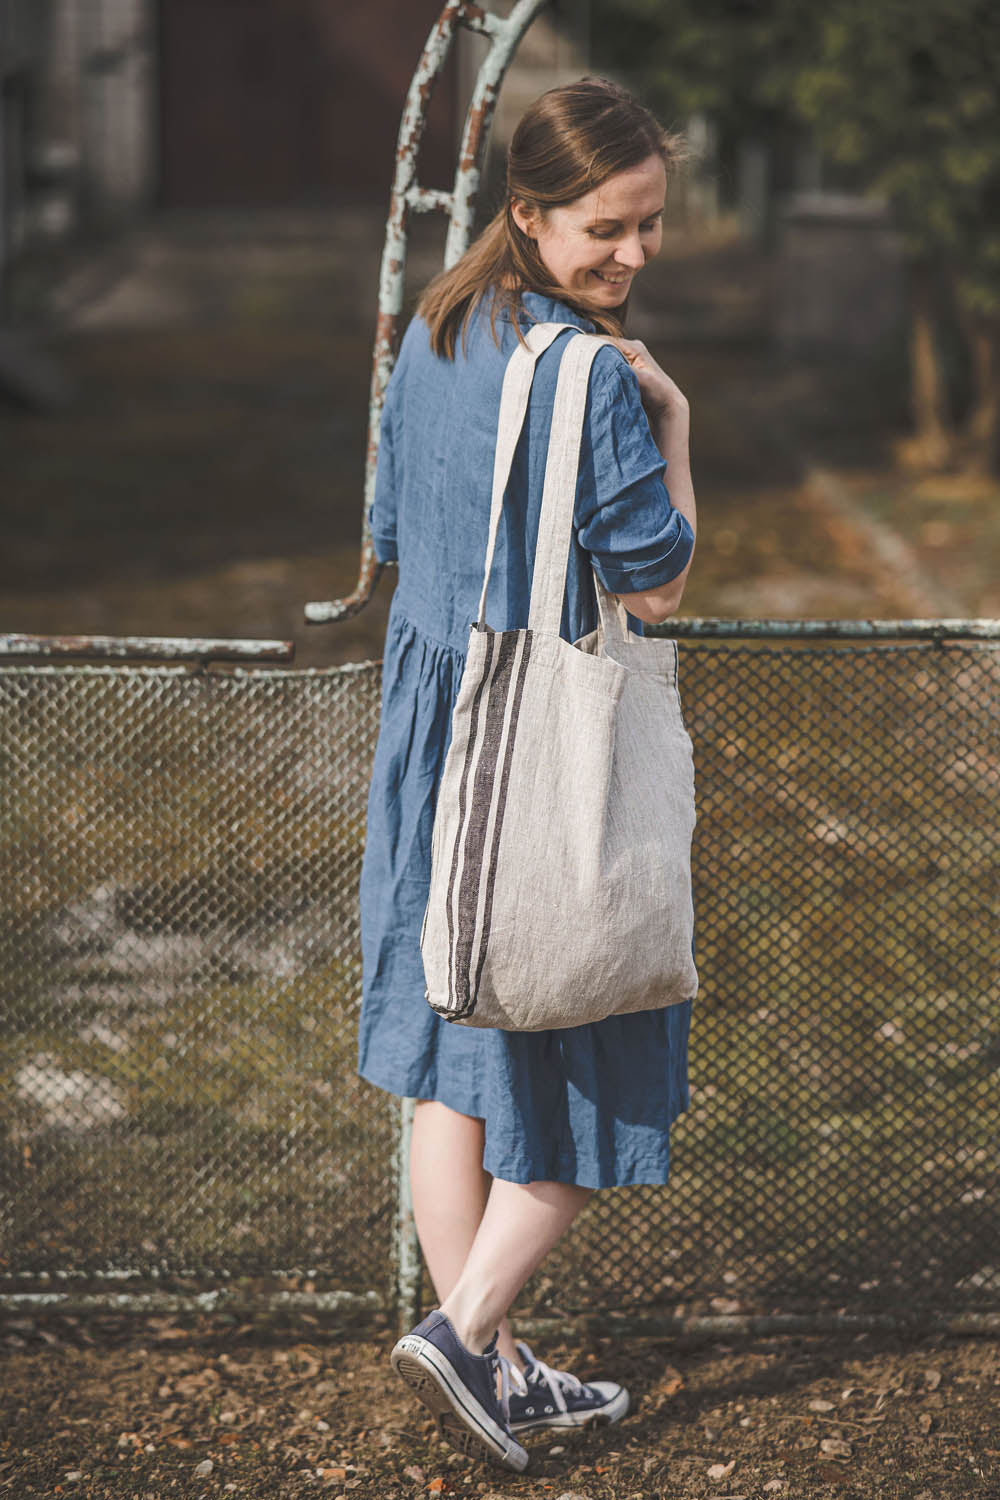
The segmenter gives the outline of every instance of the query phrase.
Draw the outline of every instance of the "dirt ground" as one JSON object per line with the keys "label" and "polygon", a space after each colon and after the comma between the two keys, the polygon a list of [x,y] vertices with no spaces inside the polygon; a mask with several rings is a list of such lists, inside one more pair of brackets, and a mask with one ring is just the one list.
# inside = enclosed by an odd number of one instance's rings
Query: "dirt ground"
{"label": "dirt ground", "polygon": [[209,1320],[184,1328],[167,1319],[35,1322],[17,1317],[0,1326],[6,1359],[0,1408],[0,1495],[134,1498],[229,1496],[274,1500],[318,1493],[351,1500],[403,1500],[426,1495],[481,1500],[783,1500],[932,1500],[1000,1496],[1000,1342],[990,1339],[872,1335],[787,1337],[678,1346],[666,1340],[619,1341],[599,1336],[538,1349],[551,1364],[594,1378],[617,1378],[631,1390],[632,1410],[615,1428],[532,1437],[529,1471],[520,1476],[458,1456],[438,1441],[423,1409],[393,1376],[387,1359],[393,1335],[339,1336],[306,1320],[285,1329]]}

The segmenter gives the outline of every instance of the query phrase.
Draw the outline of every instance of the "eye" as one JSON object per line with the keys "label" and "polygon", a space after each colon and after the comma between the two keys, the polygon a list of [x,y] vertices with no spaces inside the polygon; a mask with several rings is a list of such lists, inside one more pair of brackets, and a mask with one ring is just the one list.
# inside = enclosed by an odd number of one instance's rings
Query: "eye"
{"label": "eye", "polygon": [[[586,230],[589,237],[604,240],[616,238],[620,229],[616,226],[608,229],[600,229],[591,227]],[[651,232],[659,227],[662,217],[662,212],[658,212],[653,216],[639,225],[641,233]]]}

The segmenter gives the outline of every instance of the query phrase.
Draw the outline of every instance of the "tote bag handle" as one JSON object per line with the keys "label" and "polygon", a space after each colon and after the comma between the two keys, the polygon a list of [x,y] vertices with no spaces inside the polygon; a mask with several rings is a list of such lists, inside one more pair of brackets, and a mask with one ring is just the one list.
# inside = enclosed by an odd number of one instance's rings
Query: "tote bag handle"
{"label": "tote bag handle", "polygon": [[527,347],[519,342],[507,363],[502,386],[493,477],[490,520],[482,589],[477,616],[477,626],[481,631],[485,626],[486,599],[505,493],[509,480],[515,452],[524,423],[537,359],[554,341],[559,334],[567,330],[579,331],[575,324],[534,324],[525,335]]}
{"label": "tote bag handle", "polygon": [[[606,344],[616,347],[610,338],[599,336],[573,337],[561,360],[551,424],[529,610],[529,629],[559,635],[574,514],[579,460],[591,366],[599,348]],[[575,324],[535,324],[525,335],[527,347],[520,342],[508,361],[502,386],[493,477],[488,540],[476,628],[484,629],[486,601],[503,503],[518,441],[524,425],[537,359],[565,330],[581,333]],[[620,641],[629,638],[625,608],[608,592],[592,568],[599,615],[599,628],[604,640]]]}
{"label": "tote bag handle", "polygon": [[[604,336],[587,336],[573,339],[563,355],[560,366],[552,417],[530,600],[529,629],[559,635],[575,509],[576,488],[591,367],[599,349],[606,344],[616,348],[612,339]],[[592,568],[597,599],[601,633],[608,641],[623,641],[629,637],[625,609],[605,587]]]}

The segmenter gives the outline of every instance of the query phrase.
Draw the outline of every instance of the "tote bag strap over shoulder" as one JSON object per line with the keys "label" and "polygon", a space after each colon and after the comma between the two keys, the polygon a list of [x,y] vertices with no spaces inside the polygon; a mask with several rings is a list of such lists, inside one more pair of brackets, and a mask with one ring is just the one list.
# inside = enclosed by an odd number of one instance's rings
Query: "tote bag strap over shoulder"
{"label": "tote bag strap over shoulder", "polygon": [[[527,347],[520,342],[507,363],[502,388],[493,476],[490,521],[482,587],[476,621],[478,630],[484,630],[486,601],[503,503],[517,445],[524,423],[538,357],[565,331],[574,332],[560,363],[550,434],[529,612],[529,629],[559,635],[574,514],[579,460],[591,366],[599,348],[614,341],[604,336],[582,335],[576,324],[535,324],[525,335]],[[601,630],[607,640],[625,640],[629,634],[624,610],[593,573]]]}
{"label": "tote bag strap over shoulder", "polygon": [[[576,488],[590,374],[594,358],[603,345],[615,346],[612,339],[602,336],[585,336],[572,339],[561,360],[553,410],[530,599],[529,630],[559,635],[575,509]],[[624,610],[593,573],[601,625],[605,639],[620,641],[627,637]]]}
{"label": "tote bag strap over shoulder", "polygon": [[504,498],[517,445],[524,423],[537,360],[560,334],[567,331],[580,332],[575,324],[541,323],[532,326],[525,334],[526,345],[519,342],[507,363],[502,386],[492,486],[491,510],[483,582],[477,617],[477,629],[484,629],[486,600]]}

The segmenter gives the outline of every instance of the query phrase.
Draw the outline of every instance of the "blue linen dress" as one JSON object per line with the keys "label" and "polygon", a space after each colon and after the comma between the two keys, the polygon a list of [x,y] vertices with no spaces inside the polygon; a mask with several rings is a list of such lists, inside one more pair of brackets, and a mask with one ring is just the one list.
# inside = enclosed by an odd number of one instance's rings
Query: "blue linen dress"
{"label": "blue linen dress", "polygon": [[[485,1122],[484,1167],[491,1175],[515,1182],[553,1180],[597,1188],[668,1180],[669,1128],[688,1103],[687,1056],[690,1003],[617,1017],[575,1028],[526,1033],[458,1026],[436,1015],[426,1003],[419,937],[429,887],[432,822],[471,625],[476,616],[486,548],[500,389],[517,337],[510,314],[497,317],[498,349],[484,305],[451,360],[433,355],[423,320],[411,320],[386,391],[371,520],[377,558],[400,564],[384,650],[381,722],[373,767],[361,885],[363,987],[359,1034],[359,1072],[366,1080],[397,1095],[436,1100]],[[689,523],[671,504],[635,378],[613,348],[600,349],[591,373],[561,634],[575,640],[597,625],[591,565],[611,591],[633,591],[666,583],[684,570],[694,545]],[[504,506],[487,603],[486,619],[495,629],[525,628],[556,375],[569,332],[541,356]],[[561,321],[593,333],[595,326],[559,302],[528,291],[523,323]]]}

